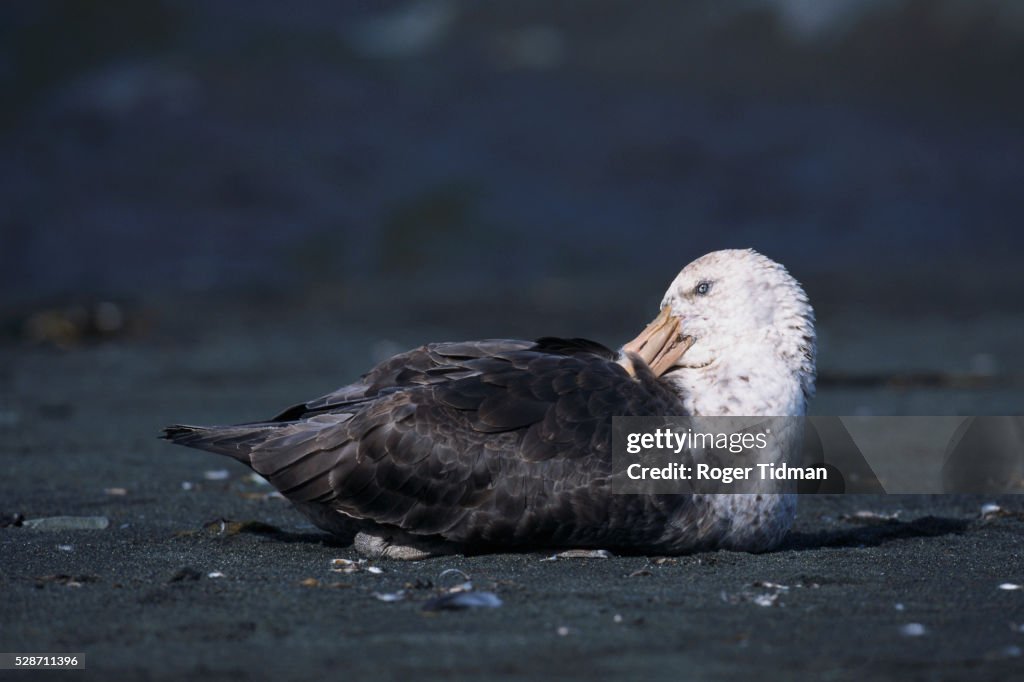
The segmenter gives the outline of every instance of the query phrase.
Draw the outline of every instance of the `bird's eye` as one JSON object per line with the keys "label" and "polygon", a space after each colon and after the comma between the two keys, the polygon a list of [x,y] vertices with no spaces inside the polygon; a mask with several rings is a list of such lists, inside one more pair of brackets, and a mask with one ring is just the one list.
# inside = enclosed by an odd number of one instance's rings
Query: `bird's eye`
{"label": "bird's eye", "polygon": [[708,294],[711,287],[711,283],[706,281],[702,281],[697,285],[695,289],[695,293],[702,296]]}

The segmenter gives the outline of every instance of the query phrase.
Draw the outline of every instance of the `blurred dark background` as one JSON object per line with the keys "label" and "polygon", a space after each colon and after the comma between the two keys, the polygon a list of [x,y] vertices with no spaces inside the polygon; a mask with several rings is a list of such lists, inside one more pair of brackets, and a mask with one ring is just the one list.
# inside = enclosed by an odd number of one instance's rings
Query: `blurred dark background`
{"label": "blurred dark background", "polygon": [[0,294],[7,334],[47,337],[36,312],[109,299],[118,307],[89,311],[91,330],[122,329],[134,315],[157,327],[176,316],[192,326],[250,309],[255,316],[306,311],[334,324],[415,325],[487,335],[603,332],[626,335],[651,316],[669,279],[687,262],[713,248],[753,246],[786,265],[806,284],[823,320],[840,311],[863,310],[896,316],[1016,314],[1021,311],[1024,187],[1024,4],[1008,0],[815,0],[573,1],[229,2],[4,2],[0,12]]}

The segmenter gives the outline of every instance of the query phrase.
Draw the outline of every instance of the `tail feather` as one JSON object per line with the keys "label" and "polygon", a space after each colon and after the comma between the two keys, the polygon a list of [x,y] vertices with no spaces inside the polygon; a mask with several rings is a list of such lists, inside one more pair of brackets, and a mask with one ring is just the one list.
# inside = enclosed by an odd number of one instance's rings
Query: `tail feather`
{"label": "tail feather", "polygon": [[172,425],[163,430],[161,438],[180,445],[229,456],[247,465],[251,465],[250,455],[254,448],[266,439],[266,430],[275,427],[269,424],[264,428],[256,428],[252,425],[236,426],[219,426],[207,427],[184,425]]}

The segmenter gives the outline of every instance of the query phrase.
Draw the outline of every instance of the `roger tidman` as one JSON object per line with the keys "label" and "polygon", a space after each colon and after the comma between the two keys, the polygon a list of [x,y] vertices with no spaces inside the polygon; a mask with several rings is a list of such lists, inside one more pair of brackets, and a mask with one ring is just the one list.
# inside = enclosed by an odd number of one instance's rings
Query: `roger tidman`
{"label": "roger tidman", "polygon": [[781,463],[759,463],[751,467],[720,467],[702,463],[691,466],[678,463],[673,463],[660,467],[645,467],[639,463],[632,463],[627,468],[627,476],[633,480],[709,480],[728,484],[737,481],[754,480],[754,468],[758,470],[757,477],[761,481],[774,480],[828,480],[828,470],[821,466],[796,467]]}

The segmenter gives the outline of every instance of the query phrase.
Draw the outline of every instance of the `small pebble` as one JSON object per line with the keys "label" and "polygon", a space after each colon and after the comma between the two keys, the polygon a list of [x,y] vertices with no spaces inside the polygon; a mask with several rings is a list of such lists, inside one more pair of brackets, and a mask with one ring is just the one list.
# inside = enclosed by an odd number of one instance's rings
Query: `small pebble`
{"label": "small pebble", "polygon": [[231,473],[225,469],[221,469],[217,470],[206,470],[203,475],[206,480],[216,481],[227,480]]}
{"label": "small pebble", "polygon": [[74,546],[69,544],[62,544],[57,546],[58,551],[70,552],[74,550]]}
{"label": "small pebble", "polygon": [[218,578],[222,578],[226,577],[225,574],[219,571],[215,571],[208,574],[208,578],[214,579]]}
{"label": "small pebble", "polygon": [[497,595],[491,592],[462,591],[449,593],[424,603],[423,610],[427,611],[450,610],[459,610],[477,608],[496,608],[502,606],[503,602]]}
{"label": "small pebble", "polygon": [[614,557],[610,551],[602,549],[596,550],[566,550],[554,556],[561,558],[598,558],[605,559]]}
{"label": "small pebble", "polygon": [[370,566],[366,568],[366,571],[372,574],[381,574],[385,571],[383,569],[375,566]]}
{"label": "small pebble", "polygon": [[1008,583],[1003,583],[998,586],[1001,590],[1009,591],[1013,591],[1022,589],[1022,585],[1013,583],[1006,582]]}
{"label": "small pebble", "polygon": [[185,491],[190,491],[194,489],[194,485],[192,482],[188,481],[183,481],[181,484],[181,489]]}
{"label": "small pebble", "polygon": [[565,626],[559,626],[556,630],[557,635],[562,636],[566,636],[570,633],[570,629]]}
{"label": "small pebble", "polygon": [[373,596],[380,601],[388,603],[396,602],[404,600],[406,598],[406,594],[405,590],[401,590],[391,593],[373,593]]}
{"label": "small pebble", "polygon": [[761,587],[775,590],[780,591],[789,591],[789,586],[782,584],[772,582],[768,581],[757,581],[752,584],[753,587]]}
{"label": "small pebble", "polygon": [[338,558],[330,560],[329,564],[331,572],[337,572],[349,574],[356,573],[362,570],[361,565],[365,560],[354,561],[342,558]]}
{"label": "small pebble", "polygon": [[57,516],[23,520],[22,525],[27,528],[44,531],[67,530],[103,530],[109,526],[109,519],[104,516]]}
{"label": "small pebble", "polygon": [[908,623],[900,627],[900,634],[904,636],[913,637],[921,636],[925,634],[926,630],[925,626],[919,623]]}
{"label": "small pebble", "polygon": [[350,574],[359,572],[361,569],[357,566],[348,566],[341,568],[334,568],[330,569],[332,572]]}
{"label": "small pebble", "polygon": [[900,603],[896,603],[895,605],[894,603],[894,609],[897,611],[903,611],[906,609],[905,608],[904,604]]}
{"label": "small pebble", "polygon": [[899,510],[890,514],[876,512],[869,510],[859,510],[852,514],[844,514],[839,517],[841,521],[856,523],[881,523],[897,520],[900,514]]}
{"label": "small pebble", "polygon": [[986,503],[981,508],[980,513],[983,518],[989,516],[998,514],[1003,510],[999,505],[992,503]]}
{"label": "small pebble", "polygon": [[48,583],[54,583],[73,588],[78,588],[82,587],[84,583],[91,583],[99,580],[98,576],[90,575],[78,575],[57,574],[53,575],[41,576],[36,578],[36,587],[41,587]]}
{"label": "small pebble", "polygon": [[613,622],[617,623],[621,623],[623,622],[623,618],[621,614],[615,614],[613,617]]}

